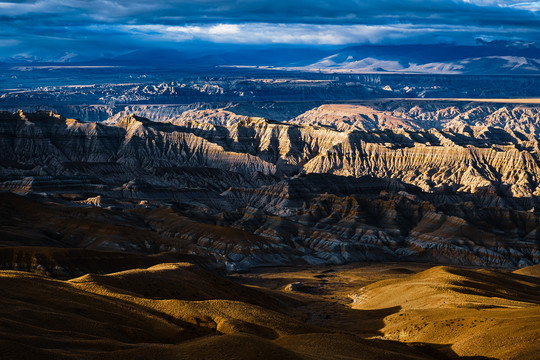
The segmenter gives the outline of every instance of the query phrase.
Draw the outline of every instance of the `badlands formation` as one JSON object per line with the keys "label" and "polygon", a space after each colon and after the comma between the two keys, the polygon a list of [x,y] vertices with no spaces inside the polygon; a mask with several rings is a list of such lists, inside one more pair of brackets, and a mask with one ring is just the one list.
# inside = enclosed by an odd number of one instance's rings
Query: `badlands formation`
{"label": "badlands formation", "polygon": [[0,112],[0,289],[0,352],[9,359],[77,359],[172,358],[211,359],[536,359],[540,348],[540,307],[538,267],[540,260],[540,161],[539,156],[540,106],[524,104],[402,100],[320,105],[301,112],[290,109],[288,121],[270,121],[271,106],[259,113],[245,104],[189,110],[150,119],[132,114],[117,114],[102,122],[84,122],[49,112]]}
{"label": "badlands formation", "polygon": [[[340,264],[352,261],[381,260],[401,260],[516,268],[540,262],[538,200],[540,181],[538,146],[540,107],[532,105],[462,104],[403,101],[347,105],[323,105],[285,122],[236,115],[230,110],[192,110],[170,121],[158,122],[132,115],[112,118],[102,123],[76,121],[50,112],[23,113],[0,113],[1,189],[18,194],[2,193],[2,203],[12,206],[3,219],[8,226],[2,228],[4,243],[13,246],[32,244],[152,253],[167,251],[203,256],[230,270],[248,269],[254,266],[288,264]],[[111,227],[116,227],[115,236],[110,236]]]}

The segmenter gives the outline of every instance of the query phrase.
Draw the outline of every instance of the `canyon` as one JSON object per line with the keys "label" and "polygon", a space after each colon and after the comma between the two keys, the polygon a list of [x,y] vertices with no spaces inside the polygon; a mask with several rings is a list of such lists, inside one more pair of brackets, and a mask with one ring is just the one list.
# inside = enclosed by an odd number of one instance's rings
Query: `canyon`
{"label": "canyon", "polygon": [[[539,188],[538,129],[540,109],[537,105],[427,101],[374,101],[361,104],[325,104],[311,109],[284,122],[234,112],[235,107],[184,111],[179,116],[152,121],[133,114],[113,116],[103,122],[82,122],[50,112],[0,113],[2,163],[0,188],[5,191],[2,202],[17,210],[7,212],[2,230],[6,245],[19,246],[30,240],[35,244],[150,253],[170,251],[207,257],[218,266],[234,271],[269,265],[304,264],[341,264],[353,261],[416,261],[511,268],[533,265],[540,262],[538,202]],[[31,202],[32,211],[23,211],[17,202]],[[90,218],[96,227],[109,230],[89,232]],[[118,227],[112,237],[110,226]]]}

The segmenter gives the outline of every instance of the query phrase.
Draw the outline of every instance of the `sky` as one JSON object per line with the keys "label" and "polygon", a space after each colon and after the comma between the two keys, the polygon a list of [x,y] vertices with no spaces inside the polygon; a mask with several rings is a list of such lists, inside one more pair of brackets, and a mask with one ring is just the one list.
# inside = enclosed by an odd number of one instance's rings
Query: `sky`
{"label": "sky", "polygon": [[357,44],[409,44],[444,43],[474,44],[477,38],[485,40],[516,40],[540,42],[540,1],[450,0],[324,0],[173,0],[169,1],[133,0],[0,0],[0,60],[12,57],[41,60],[109,57],[139,49],[148,48],[194,49],[232,45],[336,47]]}

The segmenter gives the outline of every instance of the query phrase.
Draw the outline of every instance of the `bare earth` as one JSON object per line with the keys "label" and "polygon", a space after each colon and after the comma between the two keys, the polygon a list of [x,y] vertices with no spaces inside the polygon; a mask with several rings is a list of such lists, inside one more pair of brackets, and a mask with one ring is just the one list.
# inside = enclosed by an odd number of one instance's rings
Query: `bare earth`
{"label": "bare earth", "polygon": [[497,359],[536,359],[540,348],[540,282],[538,276],[538,266],[521,269],[513,273],[490,270],[396,263],[371,265],[349,265],[340,267],[270,270],[256,274],[242,275],[243,281],[276,289],[287,289],[286,282],[301,282],[312,300],[306,308],[310,314],[309,323],[361,334],[364,338],[394,340],[410,344],[427,344],[451,358],[460,356],[465,357]]}
{"label": "bare earth", "polygon": [[224,277],[193,264],[176,262],[100,275],[90,274],[63,281],[34,273],[6,270],[0,271],[0,351],[6,359],[351,359],[439,359],[464,357],[475,359],[535,359],[540,348],[540,281],[537,268],[523,269],[515,273],[408,263],[368,264],[295,268],[272,268]]}

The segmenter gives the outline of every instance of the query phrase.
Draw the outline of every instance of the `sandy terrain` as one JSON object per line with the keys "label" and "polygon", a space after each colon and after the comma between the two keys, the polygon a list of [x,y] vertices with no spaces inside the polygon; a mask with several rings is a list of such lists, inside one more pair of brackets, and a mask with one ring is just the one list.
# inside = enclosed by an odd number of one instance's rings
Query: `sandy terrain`
{"label": "sandy terrain", "polygon": [[[8,270],[0,270],[0,352],[9,359],[155,359],[434,359],[457,358],[534,359],[539,349],[540,279],[534,276],[535,268],[521,270],[516,273],[433,266],[425,264],[360,264],[334,267],[272,268],[226,277],[189,263],[175,262],[105,274],[89,274],[67,280],[58,280],[42,274]],[[126,267],[128,259],[122,257],[121,266]]]}
{"label": "sandy terrain", "polygon": [[310,314],[309,323],[359,334],[368,339],[389,339],[416,345],[426,344],[451,358],[462,357],[497,359],[536,359],[540,346],[540,283],[538,265],[518,270],[513,273],[493,270],[486,270],[397,263],[370,265],[349,265],[340,267],[271,269],[255,274],[240,275],[243,281],[275,289],[288,289],[287,283],[300,281],[311,300],[304,309]]}

